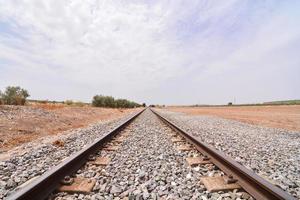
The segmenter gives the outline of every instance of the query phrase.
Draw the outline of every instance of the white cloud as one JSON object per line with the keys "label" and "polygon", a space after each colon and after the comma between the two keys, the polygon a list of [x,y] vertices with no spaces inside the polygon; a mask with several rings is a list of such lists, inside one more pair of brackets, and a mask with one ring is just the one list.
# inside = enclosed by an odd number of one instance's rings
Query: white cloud
{"label": "white cloud", "polygon": [[[132,99],[138,101],[153,101],[157,103],[194,103],[203,97],[192,92],[190,85],[196,83],[205,85],[202,80],[213,79],[216,73],[225,73],[233,68],[239,69],[244,65],[259,64],[260,58],[264,57],[263,63],[270,62],[271,52],[299,38],[299,28],[295,28],[297,21],[291,19],[296,16],[284,15],[289,12],[289,5],[284,12],[275,13],[280,9],[272,0],[265,3],[259,3],[255,7],[251,3],[232,0],[223,2],[217,1],[159,1],[154,3],[115,1],[80,0],[64,1],[31,0],[27,1],[17,0],[7,1],[1,0],[0,5],[0,24],[7,26],[0,29],[0,58],[5,61],[0,68],[4,74],[0,74],[0,87],[10,84],[17,84],[27,86],[34,98],[49,98],[60,99],[71,98],[85,100],[89,100],[93,94],[99,93]],[[209,99],[204,96],[205,101],[223,102],[228,97],[224,96],[217,99]],[[183,91],[188,94],[189,98],[185,100],[178,96],[178,91]],[[288,53],[280,60],[291,59]],[[278,31],[281,26],[285,27],[286,31]],[[36,80],[32,77],[44,77]],[[300,63],[298,59],[294,62]],[[284,23],[289,20],[289,24]],[[182,84],[183,79],[186,83]]]}

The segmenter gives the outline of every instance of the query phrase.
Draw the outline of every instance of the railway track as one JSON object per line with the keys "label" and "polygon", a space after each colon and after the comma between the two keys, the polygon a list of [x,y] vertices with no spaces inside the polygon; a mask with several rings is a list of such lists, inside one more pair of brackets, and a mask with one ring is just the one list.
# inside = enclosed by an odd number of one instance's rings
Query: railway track
{"label": "railway track", "polygon": [[206,145],[190,134],[184,131],[154,110],[146,109],[146,111],[141,111],[113,130],[70,157],[54,168],[7,198],[10,199],[111,199],[115,197],[141,199],[189,199],[222,198],[233,199],[237,198],[244,199],[295,199],[284,191],[274,186],[220,152]]}

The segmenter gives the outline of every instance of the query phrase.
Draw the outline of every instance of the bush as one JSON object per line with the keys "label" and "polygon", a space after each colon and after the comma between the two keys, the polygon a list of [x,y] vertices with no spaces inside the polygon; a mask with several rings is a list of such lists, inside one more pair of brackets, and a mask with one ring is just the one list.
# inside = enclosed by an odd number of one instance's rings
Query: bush
{"label": "bush", "polygon": [[117,99],[115,102],[115,107],[120,108],[125,108],[129,106],[129,101],[125,99]]}
{"label": "bush", "polygon": [[48,104],[50,102],[47,100],[40,100],[39,103],[44,104]]}
{"label": "bush", "polygon": [[2,93],[0,89],[0,105],[4,104],[4,102],[2,100]]}
{"label": "bush", "polygon": [[82,107],[86,105],[86,103],[80,101],[67,100],[63,102],[63,103],[67,105],[72,106]]}
{"label": "bush", "polygon": [[92,105],[96,107],[104,107],[105,103],[104,104],[104,99],[105,97],[101,95],[97,95],[95,96],[94,96],[92,101]]}
{"label": "bush", "polygon": [[71,100],[67,100],[63,102],[65,103],[63,104],[72,105],[75,103]]}
{"label": "bush", "polygon": [[134,102],[126,100],[127,99],[119,99],[115,100],[115,107],[120,108],[130,108],[139,107],[140,105]]}
{"label": "bush", "polygon": [[140,106],[140,105],[134,102],[124,99],[114,99],[114,98],[110,96],[97,95],[95,96],[94,96],[92,101],[92,105],[96,107],[101,107],[118,108],[132,108]]}
{"label": "bush", "polygon": [[104,99],[104,106],[107,107],[114,108],[115,106],[115,102],[114,98],[110,96],[106,96]]}
{"label": "bush", "polygon": [[4,92],[0,94],[0,98],[3,103],[3,104],[12,105],[24,105],[26,101],[26,98],[30,96],[27,90],[20,88],[22,87],[16,86],[17,87],[12,86],[8,86]]}
{"label": "bush", "polygon": [[92,105],[98,107],[107,107],[114,108],[115,106],[115,102],[114,98],[110,96],[97,95],[93,97]]}
{"label": "bush", "polygon": [[75,103],[74,101],[74,105],[78,107],[82,107],[88,104],[85,103],[80,101],[76,101]]}
{"label": "bush", "polygon": [[228,106],[232,106],[233,104],[234,103],[230,102],[229,101]]}

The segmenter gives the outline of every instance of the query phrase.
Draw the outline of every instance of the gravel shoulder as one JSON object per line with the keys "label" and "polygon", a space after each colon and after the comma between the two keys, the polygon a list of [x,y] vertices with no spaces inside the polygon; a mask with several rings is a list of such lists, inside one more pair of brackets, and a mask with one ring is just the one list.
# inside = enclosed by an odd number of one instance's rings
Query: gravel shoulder
{"label": "gravel shoulder", "polygon": [[178,125],[185,130],[197,136],[203,141],[224,152],[248,168],[251,169],[257,173],[296,197],[300,199],[300,133],[281,129],[267,128],[235,121],[215,117],[200,115],[202,116],[195,116],[187,115],[182,113],[167,111],[163,109],[157,109],[158,112]]}
{"label": "gravel shoulder", "polygon": [[58,164],[67,157],[83,148],[86,145],[93,142],[98,137],[106,133],[132,116],[135,112],[118,118],[116,119],[98,123],[85,128],[81,128],[64,132],[64,134],[48,137],[24,144],[17,148],[9,151],[6,155],[0,162],[0,199],[8,195],[23,184],[28,181],[42,174],[54,166]]}

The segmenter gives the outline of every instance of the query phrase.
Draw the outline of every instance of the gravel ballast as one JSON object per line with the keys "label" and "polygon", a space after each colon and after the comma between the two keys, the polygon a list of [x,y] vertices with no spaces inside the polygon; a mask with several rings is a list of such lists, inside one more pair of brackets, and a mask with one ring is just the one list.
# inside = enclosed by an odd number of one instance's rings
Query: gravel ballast
{"label": "gravel ballast", "polygon": [[235,191],[209,193],[199,181],[201,176],[209,176],[220,175],[224,174],[211,164],[190,168],[186,162],[187,157],[200,155],[197,151],[193,150],[185,152],[180,151],[176,148],[178,144],[172,143],[170,133],[174,133],[171,129],[162,123],[150,110],[147,110],[118,135],[129,134],[122,143],[117,151],[109,152],[102,149],[98,152],[98,156],[107,156],[111,158],[110,164],[104,167],[99,167],[89,163],[77,172],[76,177],[83,177],[95,180],[96,184],[90,194],[69,194],[62,192],[54,194],[48,199],[62,200],[81,199],[204,199],[252,199],[247,193]]}
{"label": "gravel ballast", "polygon": [[235,121],[209,116],[192,116],[180,113],[168,111],[163,109],[157,109],[158,112],[171,121],[188,132],[198,137],[204,142],[213,146],[217,149],[222,151],[233,158],[237,161],[286,191],[295,197],[300,198],[300,132],[293,132],[281,129],[269,128],[257,126]]}
{"label": "gravel ballast", "polygon": [[75,129],[71,131],[67,131],[61,135],[43,138],[36,141],[25,144],[15,150],[11,150],[9,157],[0,161],[0,200],[9,195],[20,187],[26,182],[41,175],[52,167],[60,163],[63,159],[80,150],[86,145],[93,142],[98,137],[108,132],[129,118],[134,115],[134,112],[123,117],[113,120],[98,123],[85,128]]}

